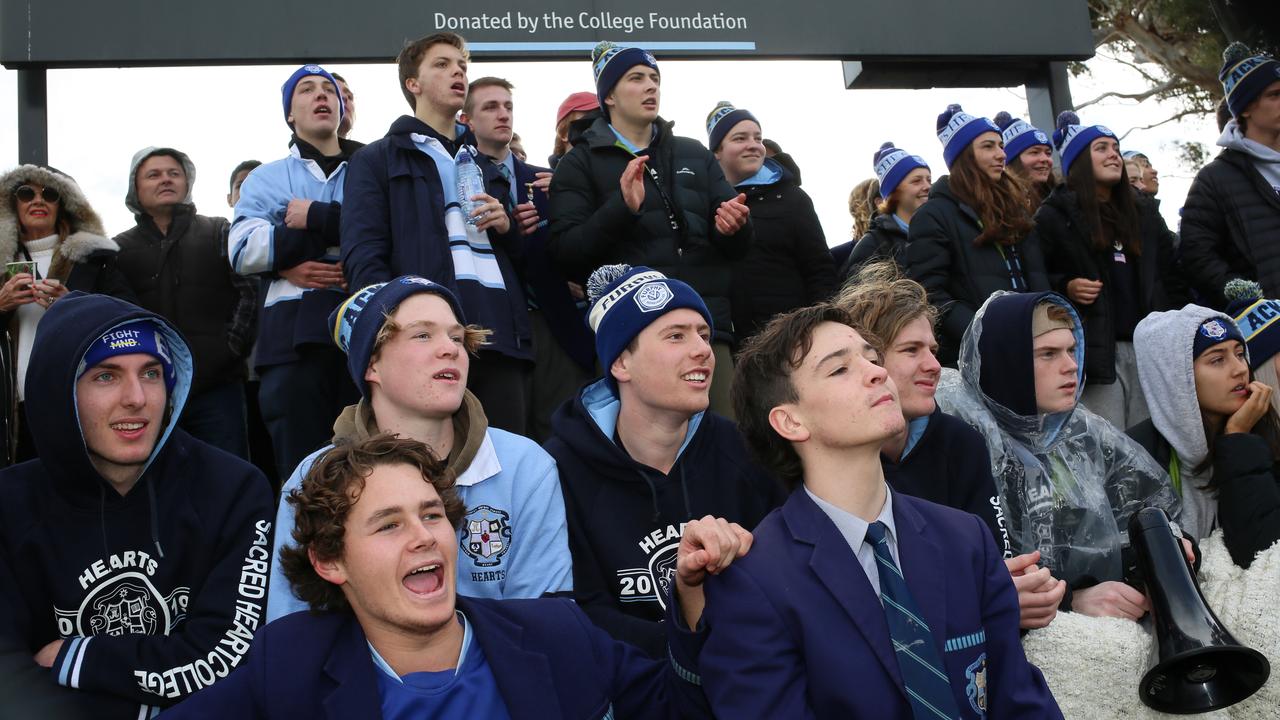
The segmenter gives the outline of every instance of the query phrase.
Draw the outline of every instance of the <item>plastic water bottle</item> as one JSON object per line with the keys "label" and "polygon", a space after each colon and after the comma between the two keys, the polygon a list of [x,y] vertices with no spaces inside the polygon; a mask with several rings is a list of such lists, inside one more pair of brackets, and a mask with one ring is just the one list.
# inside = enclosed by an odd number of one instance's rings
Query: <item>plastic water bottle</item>
{"label": "plastic water bottle", "polygon": [[482,172],[475,160],[471,150],[465,146],[459,152],[455,160],[456,170],[456,184],[459,203],[466,223],[473,226],[481,219],[472,215],[483,204],[479,201],[471,200],[473,196],[485,193],[484,181]]}

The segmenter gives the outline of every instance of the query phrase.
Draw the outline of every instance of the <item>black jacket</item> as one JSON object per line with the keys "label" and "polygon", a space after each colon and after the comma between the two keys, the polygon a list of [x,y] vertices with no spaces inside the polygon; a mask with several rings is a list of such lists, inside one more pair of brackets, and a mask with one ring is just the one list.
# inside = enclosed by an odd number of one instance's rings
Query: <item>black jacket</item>
{"label": "black jacket", "polygon": [[[671,124],[659,119],[655,124],[658,130],[647,151],[647,166],[656,171],[663,192],[646,173],[644,201],[639,215],[631,212],[621,195],[620,178],[627,164],[635,157],[619,144],[607,121],[601,116],[584,132],[581,140],[558,162],[551,186],[551,254],[567,277],[581,281],[601,265],[616,263],[647,266],[690,284],[703,298],[712,314],[718,339],[730,339],[732,317],[730,300],[732,277],[730,261],[745,257],[754,234],[750,220],[736,235],[723,236],[714,228],[715,213],[720,203],[736,196],[713,155],[697,141],[672,135]],[[673,229],[664,195],[672,205],[679,229]]]}
{"label": "black jacket", "polygon": [[811,199],[797,184],[792,173],[775,163],[782,176],[775,182],[767,185],[739,185],[736,190],[745,194],[755,231],[754,241],[745,257],[734,264],[732,304],[735,333],[740,340],[754,334],[775,315],[828,299],[838,287],[834,264]]}
{"label": "black jacket", "polygon": [[1182,212],[1180,256],[1182,268],[1194,289],[1202,296],[1202,302],[1223,310],[1227,304],[1221,292],[1228,281],[1237,278],[1256,279],[1262,286],[1265,297],[1280,297],[1280,196],[1263,177],[1246,154],[1232,149],[1224,149],[1215,159],[1199,171],[1189,190]]}
{"label": "black jacket", "polygon": [[[1116,382],[1115,359],[1115,297],[1111,292],[1111,272],[1114,262],[1112,249],[1098,250],[1093,247],[1090,230],[1074,191],[1064,184],[1056,187],[1035,214],[1036,232],[1041,244],[1053,289],[1067,297],[1066,284],[1076,278],[1103,281],[1102,291],[1091,305],[1076,305],[1083,321],[1086,346],[1085,359],[1087,383],[1110,384]],[[1187,301],[1184,284],[1176,269],[1173,238],[1152,200],[1139,197],[1141,255],[1136,258],[1137,308],[1136,315],[1139,320],[1151,312],[1179,308]]]}
{"label": "black jacket", "polygon": [[[1248,569],[1256,554],[1271,547],[1280,537],[1280,463],[1275,462],[1264,438],[1250,433],[1233,433],[1219,436],[1213,446],[1212,475],[1218,486],[1217,526],[1223,530],[1223,541],[1234,563]],[[1149,419],[1129,429],[1127,434],[1145,448],[1162,468],[1169,468],[1173,448]]]}
{"label": "black jacket", "polygon": [[1007,559],[1014,555],[1003,512],[1002,500],[993,480],[989,454],[983,437],[965,422],[936,408],[921,436],[907,456],[895,463],[881,455],[881,462],[886,480],[893,489],[902,493],[977,515],[990,529],[997,547]]}
{"label": "black jacket", "polygon": [[225,218],[197,215],[193,206],[181,205],[176,210],[167,235],[162,235],[150,216],[138,215],[136,226],[114,238],[120,246],[117,265],[137,294],[139,305],[172,321],[183,334],[195,357],[194,395],[222,383],[243,379],[245,371],[244,359],[252,343],[259,281],[234,274],[226,254],[229,223]]}
{"label": "black jacket", "polygon": [[877,214],[871,219],[868,231],[854,246],[839,273],[841,279],[846,280],[856,274],[862,267],[870,262],[883,259],[893,259],[900,267],[906,264],[906,249],[909,234],[900,227],[892,214]]}
{"label": "black jacket", "polygon": [[711,514],[751,529],[785,498],[780,484],[749,459],[746,445],[734,423],[706,411],[702,416],[668,474],[634,461],[617,440],[615,431],[618,402],[603,381],[597,381],[560,407],[552,417],[553,436],[543,445],[558,466],[565,504],[573,566],[575,599],[593,621],[617,639],[636,645],[655,657],[666,653],[666,636],[660,623],[673,573],[681,528],[684,522]]}
{"label": "black jacket", "polygon": [[[949,176],[943,176],[934,183],[927,201],[912,218],[906,255],[908,276],[925,287],[931,304],[940,311],[939,360],[945,365],[954,366],[958,358],[961,339],[978,309],[996,290],[1048,291],[1050,286],[1040,245],[1034,231],[1015,245],[976,245],[974,241],[981,232],[979,217],[975,210],[959,200],[949,191]],[[1010,264],[1016,259],[1020,263],[1025,286],[1015,286]]]}

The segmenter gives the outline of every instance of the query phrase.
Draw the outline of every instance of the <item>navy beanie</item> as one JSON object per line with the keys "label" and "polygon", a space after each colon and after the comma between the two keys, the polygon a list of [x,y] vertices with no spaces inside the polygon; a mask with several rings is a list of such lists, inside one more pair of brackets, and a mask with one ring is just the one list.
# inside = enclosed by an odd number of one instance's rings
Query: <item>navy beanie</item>
{"label": "navy beanie", "polygon": [[163,377],[167,390],[171,393],[176,383],[176,372],[171,353],[161,326],[155,321],[150,319],[139,319],[113,328],[95,340],[86,351],[77,370],[77,379],[96,366],[113,357],[131,354],[147,354],[159,360],[163,369]]}
{"label": "navy beanie", "polygon": [[698,312],[710,326],[714,327],[711,315],[700,295],[686,283],[666,276],[647,267],[618,264],[603,266],[592,273],[588,281],[588,297],[591,304],[588,315],[588,324],[595,333],[597,355],[609,387],[616,391],[616,383],[610,371],[612,363],[635,337],[660,316],[673,310],[685,308]]}
{"label": "navy beanie", "polygon": [[1217,345],[1230,340],[1238,341],[1247,348],[1248,347],[1237,325],[1232,322],[1227,322],[1215,317],[1206,320],[1198,327],[1193,342],[1192,357],[1193,361],[1210,348]]}
{"label": "navy beanie", "polygon": [[936,126],[938,139],[944,145],[944,161],[949,169],[961,153],[966,148],[978,137],[987,132],[1000,133],[1000,128],[989,118],[973,116],[965,112],[959,104],[952,104],[938,117]]}
{"label": "navy beanie", "polygon": [[319,76],[328,80],[334,86],[339,112],[339,121],[345,116],[345,105],[339,85],[332,75],[317,64],[307,64],[298,68],[288,79],[281,88],[284,116],[288,124],[292,101],[296,85],[304,78],[310,76]]}
{"label": "navy beanie", "polygon": [[601,109],[607,113],[606,98],[627,70],[638,65],[644,65],[660,72],[655,57],[647,51],[640,48],[619,46],[603,40],[593,48],[591,55],[597,96]]}
{"label": "navy beanie", "polygon": [[886,200],[907,175],[916,168],[930,168],[921,156],[909,154],[898,148],[891,142],[884,142],[873,158],[873,167],[880,185],[880,196]]}
{"label": "navy beanie", "polygon": [[1223,53],[1224,63],[1218,76],[1223,87],[1227,105],[1233,117],[1238,120],[1245,108],[1271,84],[1280,81],[1280,63],[1276,59],[1264,54],[1254,54],[1242,42],[1232,42]]}
{"label": "navy beanie", "polygon": [[1224,294],[1228,301],[1228,314],[1234,318],[1236,327],[1248,349],[1251,368],[1256,369],[1280,352],[1280,304],[1280,300],[1262,298],[1262,287],[1254,281],[1236,279],[1226,283]]}
{"label": "navy beanie", "polygon": [[1118,137],[1107,127],[1100,125],[1084,126],[1075,112],[1063,111],[1057,118],[1055,131],[1053,135],[1054,143],[1062,159],[1062,171],[1064,175],[1069,174],[1071,166],[1080,155],[1090,147],[1091,143],[1101,137],[1109,137],[1118,141]]}
{"label": "navy beanie", "polygon": [[1006,163],[1011,162],[1023,152],[1038,144],[1053,149],[1047,134],[1023,120],[1012,117],[1007,111],[1001,111],[994,119],[996,124],[1000,127],[1006,155]]}
{"label": "navy beanie", "polygon": [[753,114],[744,109],[737,109],[731,103],[721,100],[707,117],[708,147],[713,152],[717,150],[730,130],[742,121],[747,120],[753,121],[759,126],[759,122]]}
{"label": "navy beanie", "polygon": [[451,307],[459,323],[465,326],[466,320],[457,298],[449,288],[420,276],[404,275],[387,282],[371,285],[355,293],[335,309],[329,318],[335,344],[348,355],[348,369],[352,379],[363,397],[368,397],[368,388],[364,377],[372,356],[378,334],[387,319],[406,298],[417,293],[433,293],[443,298]]}

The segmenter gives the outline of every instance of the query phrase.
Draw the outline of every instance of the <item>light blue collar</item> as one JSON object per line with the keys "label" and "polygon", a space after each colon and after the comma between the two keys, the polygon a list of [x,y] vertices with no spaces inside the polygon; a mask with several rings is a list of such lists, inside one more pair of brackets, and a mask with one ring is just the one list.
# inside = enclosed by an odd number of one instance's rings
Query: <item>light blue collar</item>
{"label": "light blue collar", "polygon": [[[458,659],[454,669],[455,677],[459,674],[469,650],[472,639],[472,631],[469,623],[464,613],[459,610],[455,610],[458,621],[463,625],[464,635]],[[403,684],[403,678],[398,675],[378,652],[371,643],[367,643],[375,666],[382,671],[385,675],[399,683]]]}
{"label": "light blue collar", "polygon": [[762,166],[759,171],[751,177],[737,184],[737,187],[752,186],[764,186],[771,185],[779,181],[782,177],[782,170],[773,159],[766,158]]}
{"label": "light blue collar", "polygon": [[927,415],[911,420],[908,424],[908,437],[902,453],[899,462],[904,461],[914,448],[926,430],[930,421],[931,415]]}
{"label": "light blue collar", "polygon": [[[804,490],[814,502],[832,521],[855,553],[864,544],[870,523],[822,499],[810,491],[807,486]],[[885,485],[885,502],[876,519],[887,527],[887,539],[892,547],[896,547],[896,528],[894,522],[892,509],[893,503],[893,492]]]}
{"label": "light blue collar", "polygon": [[[634,155],[638,154],[647,148],[637,147],[626,138],[610,123],[609,127],[616,137],[619,143],[626,149]],[[650,140],[650,146],[657,133],[657,129],[656,125],[652,125],[652,132]]]}
{"label": "light blue collar", "polygon": [[[592,420],[610,442],[614,442],[621,403],[620,399],[609,387],[607,382],[603,378],[586,387],[582,393],[583,404]],[[692,416],[689,420],[685,438],[677,453],[677,460],[689,445],[697,430],[706,411],[702,411]]]}
{"label": "light blue collar", "polygon": [[901,219],[896,213],[892,213],[892,218],[903,232],[909,232],[909,224]]}

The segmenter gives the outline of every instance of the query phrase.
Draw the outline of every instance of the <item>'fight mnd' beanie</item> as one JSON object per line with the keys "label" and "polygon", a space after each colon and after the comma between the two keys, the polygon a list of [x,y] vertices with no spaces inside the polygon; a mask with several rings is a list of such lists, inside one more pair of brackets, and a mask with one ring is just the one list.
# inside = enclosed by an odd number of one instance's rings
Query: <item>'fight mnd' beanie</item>
{"label": "'fight mnd' beanie", "polygon": [[898,148],[891,142],[884,142],[873,158],[873,167],[880,185],[880,196],[886,200],[913,169],[919,168],[930,169],[922,157],[915,155],[911,155]]}
{"label": "'fight mnd' beanie", "polygon": [[944,145],[944,161],[949,169],[959,156],[977,137],[987,132],[1000,133],[1000,128],[991,120],[985,117],[977,117],[964,112],[960,104],[950,104],[943,113],[938,116],[936,126],[938,139]]}
{"label": "'fight mnd' beanie", "polygon": [[294,91],[298,83],[304,78],[310,76],[320,76],[332,83],[337,101],[339,122],[345,116],[345,104],[338,84],[331,74],[318,65],[314,64],[307,64],[300,67],[289,77],[281,88],[284,116],[287,124],[289,118]]}
{"label": "'fight mnd' beanie", "polygon": [[1101,137],[1109,137],[1118,141],[1117,136],[1107,127],[1100,125],[1084,126],[1081,122],[1077,114],[1070,111],[1064,111],[1057,116],[1055,131],[1053,135],[1054,143],[1062,159],[1062,171],[1064,175],[1069,174],[1071,166],[1080,155],[1090,147],[1091,143]]}
{"label": "'fight mnd' beanie", "polygon": [[1006,163],[1012,162],[1023,152],[1038,144],[1053,149],[1047,134],[1021,119],[1012,117],[1007,111],[1000,111],[993,120],[1000,127],[1006,155]]}

